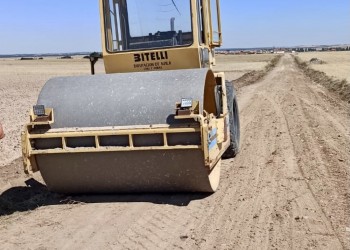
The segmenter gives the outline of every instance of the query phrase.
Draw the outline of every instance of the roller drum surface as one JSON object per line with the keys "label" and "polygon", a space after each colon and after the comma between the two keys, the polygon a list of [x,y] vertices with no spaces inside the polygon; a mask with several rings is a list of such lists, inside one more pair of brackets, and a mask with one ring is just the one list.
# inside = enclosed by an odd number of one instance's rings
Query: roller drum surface
{"label": "roller drum surface", "polygon": [[38,99],[37,104],[41,104],[54,109],[55,117],[55,122],[52,128],[121,126],[161,124],[174,124],[177,122],[172,118],[175,111],[175,103],[181,101],[181,98],[192,98],[199,101],[201,105],[203,101],[205,80],[210,71],[203,69],[195,69],[193,70],[182,70],[155,72],[114,74],[72,77],[63,77],[51,79],[46,83],[41,92]]}

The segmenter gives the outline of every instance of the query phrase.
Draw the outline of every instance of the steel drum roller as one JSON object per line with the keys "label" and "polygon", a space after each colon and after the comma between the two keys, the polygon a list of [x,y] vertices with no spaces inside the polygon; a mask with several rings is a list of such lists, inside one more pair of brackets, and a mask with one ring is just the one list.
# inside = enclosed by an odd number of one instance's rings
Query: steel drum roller
{"label": "steel drum roller", "polygon": [[[195,69],[191,70],[117,74],[61,78],[52,79],[47,82],[40,93],[37,103],[54,109],[55,121],[52,125],[52,129],[98,127],[167,124],[174,127],[179,121],[174,119],[175,103],[186,97],[200,101],[200,112],[203,112],[203,102],[206,82],[215,80],[213,74],[209,69]],[[149,150],[118,152],[48,154],[36,156],[38,166],[47,185],[50,190],[62,193],[101,193],[134,192],[213,192],[217,187],[219,180],[220,164],[210,173],[208,169],[204,164],[204,152],[199,149],[178,149],[174,150]]]}

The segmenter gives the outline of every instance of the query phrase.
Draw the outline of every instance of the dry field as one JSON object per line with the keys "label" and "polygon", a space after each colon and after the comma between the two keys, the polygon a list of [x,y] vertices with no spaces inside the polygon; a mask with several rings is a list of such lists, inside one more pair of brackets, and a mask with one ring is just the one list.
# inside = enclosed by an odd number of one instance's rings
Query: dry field
{"label": "dry field", "polygon": [[247,73],[251,71],[256,71],[263,70],[266,65],[277,55],[275,54],[256,54],[252,55],[217,55],[216,60],[216,65],[213,70],[220,71],[225,71],[226,77],[228,80],[232,80],[237,79]]}
{"label": "dry field", "polygon": [[[6,138],[0,141],[0,249],[202,249],[350,249],[350,195],[349,191],[350,175],[350,104],[342,101],[323,86],[315,83],[298,67],[290,55],[284,55],[277,65],[256,83],[238,87],[238,96],[241,124],[241,150],[235,159],[223,161],[220,186],[216,194],[140,194],[132,195],[68,196],[49,193],[39,175],[27,176],[23,174],[20,156],[20,129],[27,121],[28,108],[35,103],[38,94],[45,81],[54,76],[89,74],[89,62],[81,59],[67,60],[48,59],[41,61],[0,60],[0,120],[4,123]],[[251,55],[245,56],[218,56],[218,69],[227,71],[229,79],[235,79],[251,70],[262,70],[274,55]],[[101,62],[98,66],[98,72],[103,72]]]}
{"label": "dry field", "polygon": [[338,52],[313,52],[299,53],[298,56],[301,60],[308,62],[313,58],[317,58],[325,62],[324,64],[310,64],[311,68],[326,73],[327,75],[335,77],[340,80],[346,79],[349,84],[350,82],[350,51],[342,51]]}

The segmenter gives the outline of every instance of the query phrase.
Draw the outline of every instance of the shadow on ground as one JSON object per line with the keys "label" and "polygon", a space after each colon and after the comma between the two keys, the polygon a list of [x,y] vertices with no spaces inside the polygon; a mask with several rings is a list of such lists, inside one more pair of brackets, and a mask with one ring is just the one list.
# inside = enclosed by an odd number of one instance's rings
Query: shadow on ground
{"label": "shadow on ground", "polygon": [[25,182],[27,186],[23,187],[13,187],[3,192],[0,196],[0,216],[10,215],[16,212],[22,212],[34,210],[39,207],[53,205],[79,204],[90,203],[106,203],[129,202],[145,202],[157,204],[161,204],[179,206],[187,206],[192,201],[202,199],[207,197],[211,194],[205,193],[199,193],[191,194],[185,193],[161,194],[125,194],[103,195],[88,195],[70,196],[53,193],[48,190],[45,185],[42,184],[34,179],[30,179]]}

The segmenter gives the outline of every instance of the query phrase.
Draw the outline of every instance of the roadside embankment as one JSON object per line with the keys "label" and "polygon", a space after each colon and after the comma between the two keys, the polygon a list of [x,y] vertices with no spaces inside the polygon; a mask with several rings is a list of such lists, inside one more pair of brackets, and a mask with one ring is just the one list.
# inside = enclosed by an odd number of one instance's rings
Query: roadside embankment
{"label": "roadside embankment", "polygon": [[241,78],[236,79],[233,81],[236,88],[240,88],[248,85],[253,84],[260,80],[269,73],[272,69],[276,67],[282,56],[283,55],[279,55],[275,57],[261,70],[254,70],[247,73],[240,77]]}
{"label": "roadside embankment", "polygon": [[339,95],[341,99],[349,103],[350,103],[350,83],[345,79],[340,79],[330,76],[323,72],[314,69],[310,67],[310,64],[302,60],[297,56],[294,56],[294,59],[299,68],[313,81],[324,86],[329,90]]}

